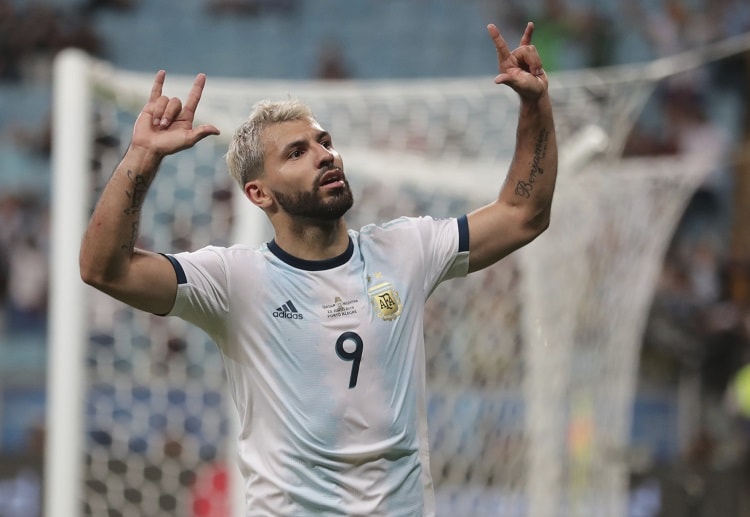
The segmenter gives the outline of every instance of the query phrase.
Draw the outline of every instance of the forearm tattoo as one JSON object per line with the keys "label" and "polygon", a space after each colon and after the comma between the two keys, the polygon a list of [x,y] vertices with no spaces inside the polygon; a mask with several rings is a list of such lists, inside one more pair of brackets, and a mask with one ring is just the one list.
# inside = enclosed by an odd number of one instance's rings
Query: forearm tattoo
{"label": "forearm tattoo", "polygon": [[516,195],[526,198],[530,197],[534,189],[535,184],[539,176],[543,175],[544,171],[539,163],[545,158],[547,151],[547,147],[549,136],[549,131],[543,130],[539,135],[536,140],[534,151],[534,155],[528,179],[524,180],[519,180],[516,186],[515,191]]}
{"label": "forearm tattoo", "polygon": [[[129,198],[130,202],[123,212],[126,215],[135,215],[139,214],[149,186],[149,182],[145,176],[141,174],[134,174],[132,170],[128,170],[127,175],[132,181],[133,186],[132,191],[125,190],[125,195]],[[131,222],[131,229],[128,242],[122,245],[122,249],[132,250],[137,242],[139,231],[139,219],[137,218]]]}
{"label": "forearm tattoo", "polygon": [[148,189],[149,183],[144,175],[140,174],[135,174],[130,170],[126,173],[133,183],[133,187],[132,191],[126,191],[125,194],[130,200],[130,205],[123,211],[127,215],[131,215],[139,213],[140,210]]}
{"label": "forearm tattoo", "polygon": [[140,221],[136,220],[131,223],[131,230],[129,240],[127,243],[122,245],[122,249],[129,250],[133,250],[137,241],[139,232],[139,222]]}

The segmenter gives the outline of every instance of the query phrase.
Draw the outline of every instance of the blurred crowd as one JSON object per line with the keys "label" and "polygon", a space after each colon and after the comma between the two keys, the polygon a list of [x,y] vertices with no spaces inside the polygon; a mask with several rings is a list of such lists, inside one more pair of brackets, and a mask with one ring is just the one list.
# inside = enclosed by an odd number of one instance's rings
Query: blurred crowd
{"label": "blurred crowd", "polygon": [[21,3],[10,0],[0,0],[0,80],[20,82],[41,73],[48,77],[52,58],[60,50],[71,46],[81,48],[94,55],[100,55],[102,42],[95,29],[89,21],[88,12],[83,5],[80,10],[65,9],[38,2]]}
{"label": "blurred crowd", "polygon": [[[19,187],[14,181],[0,182],[0,303],[0,335],[13,338],[30,334],[43,335],[46,331],[47,293],[48,284],[47,269],[49,247],[48,216],[48,193],[46,189]],[[95,55],[99,55],[101,42],[84,11],[57,8],[36,2],[22,4],[11,0],[0,0],[0,84],[5,92],[14,87],[23,88],[31,82],[50,81],[52,61],[58,50],[72,46],[81,48]],[[14,148],[22,153],[45,162],[50,160],[50,137],[48,123],[29,129],[24,120],[9,120],[3,116],[3,125],[0,129],[0,138],[4,148]],[[9,158],[12,154],[4,153],[2,178],[6,179],[27,172],[8,170],[19,165]]]}
{"label": "blurred crowd", "polygon": [[31,333],[43,334],[46,330],[47,311],[48,265],[48,211],[43,201],[32,193],[0,195],[0,217],[2,221],[0,228],[0,299],[4,310],[2,314],[2,327],[5,335],[16,337]]}
{"label": "blurred crowd", "polygon": [[[750,6],[743,0],[698,0],[694,1],[676,0],[642,1],[608,0],[597,2],[577,2],[573,0],[540,0],[533,2],[518,0],[499,2],[484,0],[490,19],[500,20],[509,27],[523,27],[527,20],[534,20],[536,28],[534,42],[544,59],[545,67],[552,70],[598,67],[649,60],[672,55],[732,36],[746,32],[750,23]],[[513,36],[505,40],[517,41]]]}

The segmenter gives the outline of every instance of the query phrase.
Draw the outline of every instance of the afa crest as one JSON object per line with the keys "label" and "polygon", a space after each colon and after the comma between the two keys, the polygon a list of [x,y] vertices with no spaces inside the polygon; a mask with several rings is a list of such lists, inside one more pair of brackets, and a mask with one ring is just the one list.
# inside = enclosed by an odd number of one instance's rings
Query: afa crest
{"label": "afa crest", "polygon": [[402,308],[402,304],[397,291],[393,288],[392,284],[385,282],[374,286],[367,290],[377,316],[386,321],[395,320],[401,314]]}

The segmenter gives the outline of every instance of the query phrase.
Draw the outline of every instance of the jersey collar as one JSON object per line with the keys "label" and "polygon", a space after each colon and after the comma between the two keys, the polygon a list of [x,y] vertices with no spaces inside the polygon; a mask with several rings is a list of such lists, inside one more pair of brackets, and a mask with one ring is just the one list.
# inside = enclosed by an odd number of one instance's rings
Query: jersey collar
{"label": "jersey collar", "polygon": [[307,260],[298,258],[281,249],[274,239],[267,243],[268,249],[278,258],[289,265],[298,269],[310,271],[321,271],[335,268],[346,263],[352,257],[354,250],[353,242],[350,235],[347,248],[343,253],[335,257],[329,259],[319,260]]}

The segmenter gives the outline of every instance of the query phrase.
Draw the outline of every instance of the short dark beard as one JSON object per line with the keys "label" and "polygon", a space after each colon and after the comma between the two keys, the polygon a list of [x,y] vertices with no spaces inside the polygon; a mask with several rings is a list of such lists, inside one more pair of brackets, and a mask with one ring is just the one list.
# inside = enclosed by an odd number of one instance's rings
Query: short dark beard
{"label": "short dark beard", "polygon": [[283,210],[292,216],[316,220],[332,221],[341,218],[353,205],[353,196],[348,181],[345,180],[345,186],[330,199],[324,200],[319,199],[319,186],[316,184],[311,191],[295,193],[289,195],[272,190],[274,196]]}

